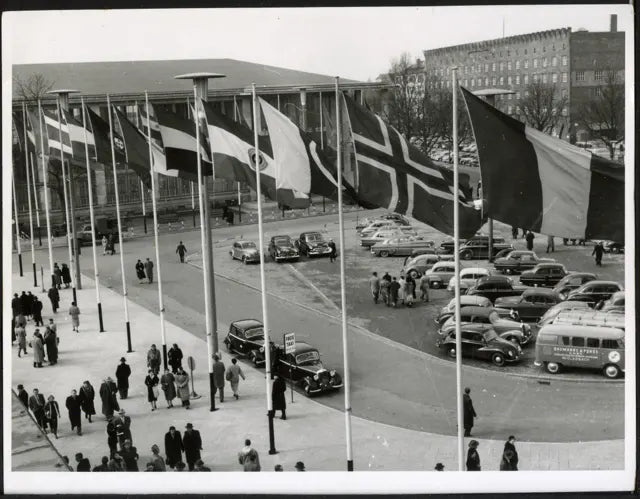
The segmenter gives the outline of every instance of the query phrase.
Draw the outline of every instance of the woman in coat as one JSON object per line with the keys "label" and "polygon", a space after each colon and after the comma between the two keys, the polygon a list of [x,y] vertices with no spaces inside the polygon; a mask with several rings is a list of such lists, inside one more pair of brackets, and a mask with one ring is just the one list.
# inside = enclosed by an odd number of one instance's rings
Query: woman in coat
{"label": "woman in coat", "polygon": [[273,408],[274,412],[280,409],[281,413],[281,419],[286,420],[286,400],[285,396],[286,390],[286,384],[283,378],[277,375],[276,375],[273,383],[272,390],[272,398]]}
{"label": "woman in coat", "polygon": [[171,426],[165,436],[165,446],[166,464],[173,469],[177,463],[182,461],[183,444],[180,432],[173,426]]}
{"label": "woman in coat", "polygon": [[20,326],[15,328],[15,334],[17,338],[18,342],[18,357],[21,357],[21,352],[24,352],[25,356],[27,353],[27,349],[26,330],[24,327]]}
{"label": "woman in coat", "polygon": [[58,420],[60,416],[59,408],[58,404],[53,395],[50,395],[48,398],[44,408],[46,421],[51,431],[57,440],[57,432],[58,424]]}
{"label": "woman in coat", "polygon": [[54,282],[54,286],[58,289],[60,289],[62,284],[62,272],[57,263],[54,263],[53,276]]}
{"label": "woman in coat", "polygon": [[177,372],[178,368],[182,366],[183,353],[177,344],[173,344],[173,346],[169,350],[167,355],[168,357],[168,363],[171,367],[171,369],[174,374]]}
{"label": "woman in coat", "polygon": [[59,306],[60,299],[58,289],[54,286],[53,286],[49,289],[48,294],[48,296],[50,300],[52,307],[53,313],[57,313]]}
{"label": "woman in coat", "polygon": [[140,282],[144,281],[146,278],[144,267],[144,264],[140,261],[142,260],[138,260],[135,266],[136,273],[137,277]]}
{"label": "woman in coat", "polygon": [[76,390],[72,390],[70,396],[65,400],[65,405],[68,410],[68,415],[71,426],[71,430],[77,429],[77,434],[81,436],[81,399]]}
{"label": "woman in coat", "polygon": [[480,462],[480,458],[478,453],[477,448],[479,444],[477,440],[471,440],[469,443],[469,448],[466,461],[467,471],[481,471]]}
{"label": "woman in coat", "polygon": [[147,386],[148,396],[148,400],[151,405],[151,410],[153,411],[157,409],[156,403],[158,396],[158,390],[159,378],[155,373],[153,369],[149,369],[148,374],[145,379],[145,385]]}
{"label": "woman in coat", "polygon": [[173,406],[172,400],[176,397],[175,378],[173,374],[169,370],[165,370],[164,374],[160,377],[160,384],[162,389],[169,408],[172,408]]}
{"label": "woman in coat", "polygon": [[94,402],[95,396],[95,391],[89,381],[84,381],[82,385],[79,390],[80,404],[82,409],[85,414],[85,418],[92,423],[91,416],[96,414]]}
{"label": "woman in coat", "polygon": [[46,347],[47,357],[50,365],[56,365],[58,356],[57,336],[55,332],[47,326],[45,330],[44,337],[44,342]]}
{"label": "woman in coat", "polygon": [[406,282],[404,276],[400,276],[400,277],[398,281],[399,287],[400,285],[398,292],[398,300],[400,304],[404,304],[405,303],[406,293]]}
{"label": "woman in coat", "polygon": [[177,388],[177,394],[181,401],[183,407],[190,408],[189,393],[189,377],[186,373],[181,366],[175,376],[175,380]]}
{"label": "woman in coat", "polygon": [[33,359],[34,367],[41,368],[44,361],[44,349],[42,336],[40,335],[39,330],[35,330],[31,344],[33,351]]}
{"label": "woman in coat", "polygon": [[71,318],[72,323],[73,331],[78,332],[79,324],[79,319],[80,311],[76,304],[75,300],[71,305],[69,309],[69,314]]}
{"label": "woman in coat", "polygon": [[139,458],[136,447],[132,446],[131,440],[126,439],[122,448],[119,453],[123,460],[124,464],[125,471],[131,472],[135,472],[139,471],[137,462]]}
{"label": "woman in coat", "polygon": [[108,240],[107,242],[107,237],[103,235],[101,242],[103,250],[103,256],[106,255],[107,250],[107,246]]}
{"label": "woman in coat", "polygon": [[65,286],[65,288],[69,288],[71,281],[70,268],[64,263],[63,262],[61,271],[62,277],[63,282]]}
{"label": "woman in coat", "polygon": [[117,387],[114,381],[109,377],[107,377],[100,386],[99,393],[102,403],[102,414],[106,417],[112,416],[115,411],[119,410],[119,406],[116,395],[117,391]]}

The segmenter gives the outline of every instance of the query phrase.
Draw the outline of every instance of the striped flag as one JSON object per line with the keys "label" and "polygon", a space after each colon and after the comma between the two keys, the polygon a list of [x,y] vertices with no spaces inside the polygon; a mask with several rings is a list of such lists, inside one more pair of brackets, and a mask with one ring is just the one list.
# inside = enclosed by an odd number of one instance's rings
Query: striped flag
{"label": "striped flag", "polygon": [[503,113],[466,90],[462,88],[478,148],[483,190],[486,199],[488,216],[514,226],[557,237],[591,239],[607,239],[619,242],[624,242],[624,166],[592,154],[582,149],[533,129]]}
{"label": "striped flag", "polygon": [[[343,95],[354,144],[356,164],[356,190],[358,203],[368,207],[384,207],[393,212],[401,213],[414,218],[448,235],[452,235],[454,228],[453,210],[454,194],[454,186],[451,172],[437,165],[408,142],[400,133],[377,116],[347,96]],[[458,193],[460,238],[472,237],[482,225],[481,213],[473,207],[473,201],[461,186]]]}
{"label": "striped flag", "polygon": [[[81,122],[77,121],[72,114],[65,110],[62,110],[62,115],[68,130],[74,159],[85,161],[85,130]],[[94,135],[92,130],[87,129],[86,138],[88,146],[89,156],[90,160],[95,160],[96,156],[96,147]]]}
{"label": "striped flag", "polygon": [[118,128],[122,142],[126,165],[133,170],[147,187],[151,188],[151,175],[147,141],[145,136],[138,130],[134,124],[130,122],[124,114],[112,105],[112,109],[114,113],[114,126]]}
{"label": "striped flag", "polygon": [[57,111],[52,113],[43,109],[44,127],[47,138],[48,148],[48,155],[58,158],[61,156],[60,133],[60,129],[62,132],[62,149],[65,156],[69,159],[73,157],[73,153],[68,126],[63,118],[59,123]]}

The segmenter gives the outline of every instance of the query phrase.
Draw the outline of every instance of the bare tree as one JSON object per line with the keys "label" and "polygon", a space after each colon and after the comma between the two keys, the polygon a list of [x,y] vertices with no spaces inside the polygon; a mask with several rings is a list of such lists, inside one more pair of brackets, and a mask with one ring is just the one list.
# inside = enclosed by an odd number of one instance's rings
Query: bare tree
{"label": "bare tree", "polygon": [[[435,103],[433,108],[435,116],[436,126],[436,134],[450,152],[453,152],[453,97],[450,91],[444,90],[432,95],[432,99]],[[457,110],[458,134],[458,143],[463,144],[472,138],[472,131],[465,108],[459,104]],[[458,102],[463,102],[461,93],[459,91]]]}
{"label": "bare tree", "polygon": [[567,105],[568,101],[567,97],[558,97],[558,90],[557,85],[544,83],[539,81],[529,84],[526,88],[524,98],[520,101],[521,110],[527,124],[536,129],[546,133],[550,133],[563,117],[562,112]]}
{"label": "bare tree", "polygon": [[403,53],[399,58],[392,60],[388,76],[391,82],[396,85],[391,91],[382,116],[402,134],[409,140],[415,136],[417,116],[422,103],[424,93],[422,84],[418,83],[416,69],[412,62],[411,56],[407,53]]}
{"label": "bare tree", "polygon": [[606,70],[604,74],[603,84],[596,88],[596,97],[583,103],[578,110],[577,115],[578,121],[589,130],[592,137],[597,137],[603,141],[609,150],[610,158],[614,159],[615,146],[625,137],[625,104],[624,85],[616,70]]}
{"label": "bare tree", "polygon": [[24,100],[28,103],[32,103],[40,99],[49,91],[53,88],[54,82],[50,81],[43,74],[37,73],[24,78],[18,77],[19,76],[14,77],[14,84],[16,88],[16,93],[20,100]]}

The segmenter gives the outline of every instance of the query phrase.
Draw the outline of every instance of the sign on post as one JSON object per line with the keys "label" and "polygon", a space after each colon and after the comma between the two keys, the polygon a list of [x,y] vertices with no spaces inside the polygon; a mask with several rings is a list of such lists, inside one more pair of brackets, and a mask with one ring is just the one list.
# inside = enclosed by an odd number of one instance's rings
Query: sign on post
{"label": "sign on post", "polygon": [[[285,355],[289,354],[293,354],[295,351],[295,333],[285,333],[283,336],[283,340],[285,352]],[[291,373],[291,367],[290,370],[290,376],[291,384],[290,382],[291,388],[291,403],[295,402],[293,401],[293,381]]]}
{"label": "sign on post", "polygon": [[195,391],[194,384],[193,370],[196,368],[195,359],[191,356],[190,355],[187,359],[187,364],[190,370],[190,376],[191,380],[192,390],[190,394],[190,398],[195,399],[196,399],[200,398],[200,394],[199,396]]}

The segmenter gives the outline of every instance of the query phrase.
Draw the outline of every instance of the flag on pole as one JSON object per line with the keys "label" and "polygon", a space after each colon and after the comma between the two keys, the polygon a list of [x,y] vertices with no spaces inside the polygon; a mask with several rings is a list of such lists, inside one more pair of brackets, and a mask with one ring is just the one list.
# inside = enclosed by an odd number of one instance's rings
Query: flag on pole
{"label": "flag on pole", "polygon": [[[112,160],[111,154],[110,135],[109,124],[85,104],[87,134],[92,136],[95,149],[95,158],[91,158],[104,165],[110,165]],[[124,148],[124,143],[121,136],[114,131],[114,146],[117,163],[121,164],[125,163],[126,159]]]}
{"label": "flag on pole", "polygon": [[[66,126],[68,131],[73,154],[73,157],[77,160],[81,160],[84,164],[85,160],[85,130],[83,125],[73,117],[73,115],[66,110],[62,109],[63,122]],[[96,159],[96,146],[93,131],[87,129],[86,135],[90,161],[91,159]]]}
{"label": "flag on pole", "polygon": [[[453,209],[454,195],[454,186],[451,173],[434,163],[418,149],[410,144],[397,130],[347,96],[343,94],[349,124],[354,142],[357,184],[355,188],[358,202],[367,207],[384,207],[392,211],[412,217],[448,235],[452,235],[454,231]],[[474,208],[472,200],[461,188],[458,199],[460,214],[460,237],[467,238],[473,236],[482,225],[481,212]]]}
{"label": "flag on pole", "polygon": [[467,90],[462,88],[478,150],[484,196],[487,201],[488,216],[514,226],[557,237],[592,239],[607,239],[619,242],[624,241],[624,165],[600,157],[534,129],[496,109]]}
{"label": "flag on pole", "polygon": [[[164,145],[159,125],[154,110],[153,105],[149,104],[150,113],[149,122],[149,126],[151,129],[151,152],[156,173],[166,176],[177,177],[179,172],[174,169],[170,170],[167,166],[167,160],[165,152]],[[137,117],[136,122],[140,131],[147,141],[149,137],[146,110],[136,102],[135,108]]]}
{"label": "flag on pole", "polygon": [[[45,132],[47,137],[48,149],[48,155],[58,158],[61,158],[61,148],[66,158],[73,158],[73,151],[68,127],[64,119],[64,117],[59,123],[57,109],[54,113],[44,110],[42,110],[45,128]],[[61,129],[62,141],[62,148],[60,142],[60,131]]]}
{"label": "flag on pole", "polygon": [[[124,152],[126,165],[133,170],[147,187],[151,189],[150,164],[147,141],[144,135],[127,118],[127,117],[113,105],[114,119],[114,127],[118,127],[121,135],[122,147]],[[113,141],[117,144],[117,140]]]}

